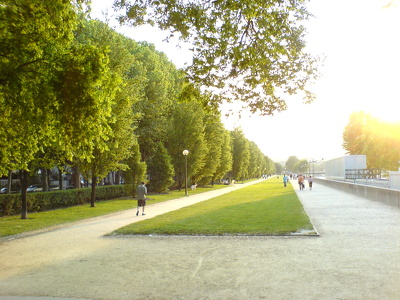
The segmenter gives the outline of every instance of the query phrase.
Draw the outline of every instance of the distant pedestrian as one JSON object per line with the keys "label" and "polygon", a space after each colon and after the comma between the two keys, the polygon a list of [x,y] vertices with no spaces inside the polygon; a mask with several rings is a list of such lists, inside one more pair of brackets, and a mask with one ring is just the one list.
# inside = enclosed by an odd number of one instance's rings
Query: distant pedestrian
{"label": "distant pedestrian", "polygon": [[301,173],[298,177],[298,182],[300,190],[303,190],[304,188],[304,179],[305,179],[303,175]]}
{"label": "distant pedestrian", "polygon": [[142,215],[145,215],[144,211],[145,209],[146,201],[147,189],[144,182],[142,182],[137,188],[136,192],[137,194],[138,203],[136,215],[137,217],[139,214],[139,210],[141,206],[142,208]]}
{"label": "distant pedestrian", "polygon": [[312,190],[313,180],[312,176],[309,176],[308,181],[309,185],[309,189]]}
{"label": "distant pedestrian", "polygon": [[286,175],[286,173],[283,178],[284,187],[286,187],[287,186],[288,178]]}

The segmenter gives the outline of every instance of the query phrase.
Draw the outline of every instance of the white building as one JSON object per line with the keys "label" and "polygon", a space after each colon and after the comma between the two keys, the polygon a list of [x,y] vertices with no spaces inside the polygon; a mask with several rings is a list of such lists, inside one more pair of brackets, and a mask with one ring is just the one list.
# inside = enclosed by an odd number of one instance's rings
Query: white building
{"label": "white building", "polygon": [[[324,163],[325,169],[325,177],[328,179],[345,179],[347,174],[349,177],[349,173],[356,172],[358,170],[367,169],[366,159],[366,155],[349,155],[330,160]],[[347,170],[355,170],[353,171],[345,171]],[[356,173],[353,174],[356,176]]]}

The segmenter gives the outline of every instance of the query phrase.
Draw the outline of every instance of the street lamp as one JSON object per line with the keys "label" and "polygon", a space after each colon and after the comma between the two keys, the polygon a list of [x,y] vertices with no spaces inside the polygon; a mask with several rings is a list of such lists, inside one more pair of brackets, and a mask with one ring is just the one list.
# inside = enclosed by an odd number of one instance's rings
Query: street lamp
{"label": "street lamp", "polygon": [[[314,163],[318,162],[316,161],[318,160],[310,160],[309,163],[312,163],[312,175],[314,178]],[[309,170],[309,173],[311,173],[311,170]]]}
{"label": "street lamp", "polygon": [[185,157],[185,196],[188,196],[187,183],[187,157],[189,153],[189,151],[188,150],[185,150],[184,149],[183,154]]}

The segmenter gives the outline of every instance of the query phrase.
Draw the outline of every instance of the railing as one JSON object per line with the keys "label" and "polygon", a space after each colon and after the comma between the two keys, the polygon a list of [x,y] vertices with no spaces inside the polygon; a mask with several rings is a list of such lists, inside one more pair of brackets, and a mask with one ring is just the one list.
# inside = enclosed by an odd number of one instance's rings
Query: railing
{"label": "railing", "polygon": [[345,169],[345,179],[354,179],[352,180],[361,179],[381,179],[381,169]]}

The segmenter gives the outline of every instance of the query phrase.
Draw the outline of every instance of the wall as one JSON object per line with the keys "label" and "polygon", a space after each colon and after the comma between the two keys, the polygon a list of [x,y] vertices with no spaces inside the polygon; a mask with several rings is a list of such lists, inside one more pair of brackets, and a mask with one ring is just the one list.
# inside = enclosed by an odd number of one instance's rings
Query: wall
{"label": "wall", "polygon": [[358,195],[367,199],[381,202],[387,204],[400,207],[400,190],[395,190],[364,185],[349,183],[348,182],[331,180],[318,178],[314,178],[314,181],[319,184],[325,185],[332,188],[338,189],[342,191]]}
{"label": "wall", "polygon": [[390,171],[389,174],[389,187],[392,189],[396,189],[400,190],[400,171]]}
{"label": "wall", "polygon": [[345,156],[329,160],[324,163],[325,170],[325,174],[326,178],[339,179],[345,179],[346,169],[366,169],[367,165],[366,164],[366,155],[347,155]]}

